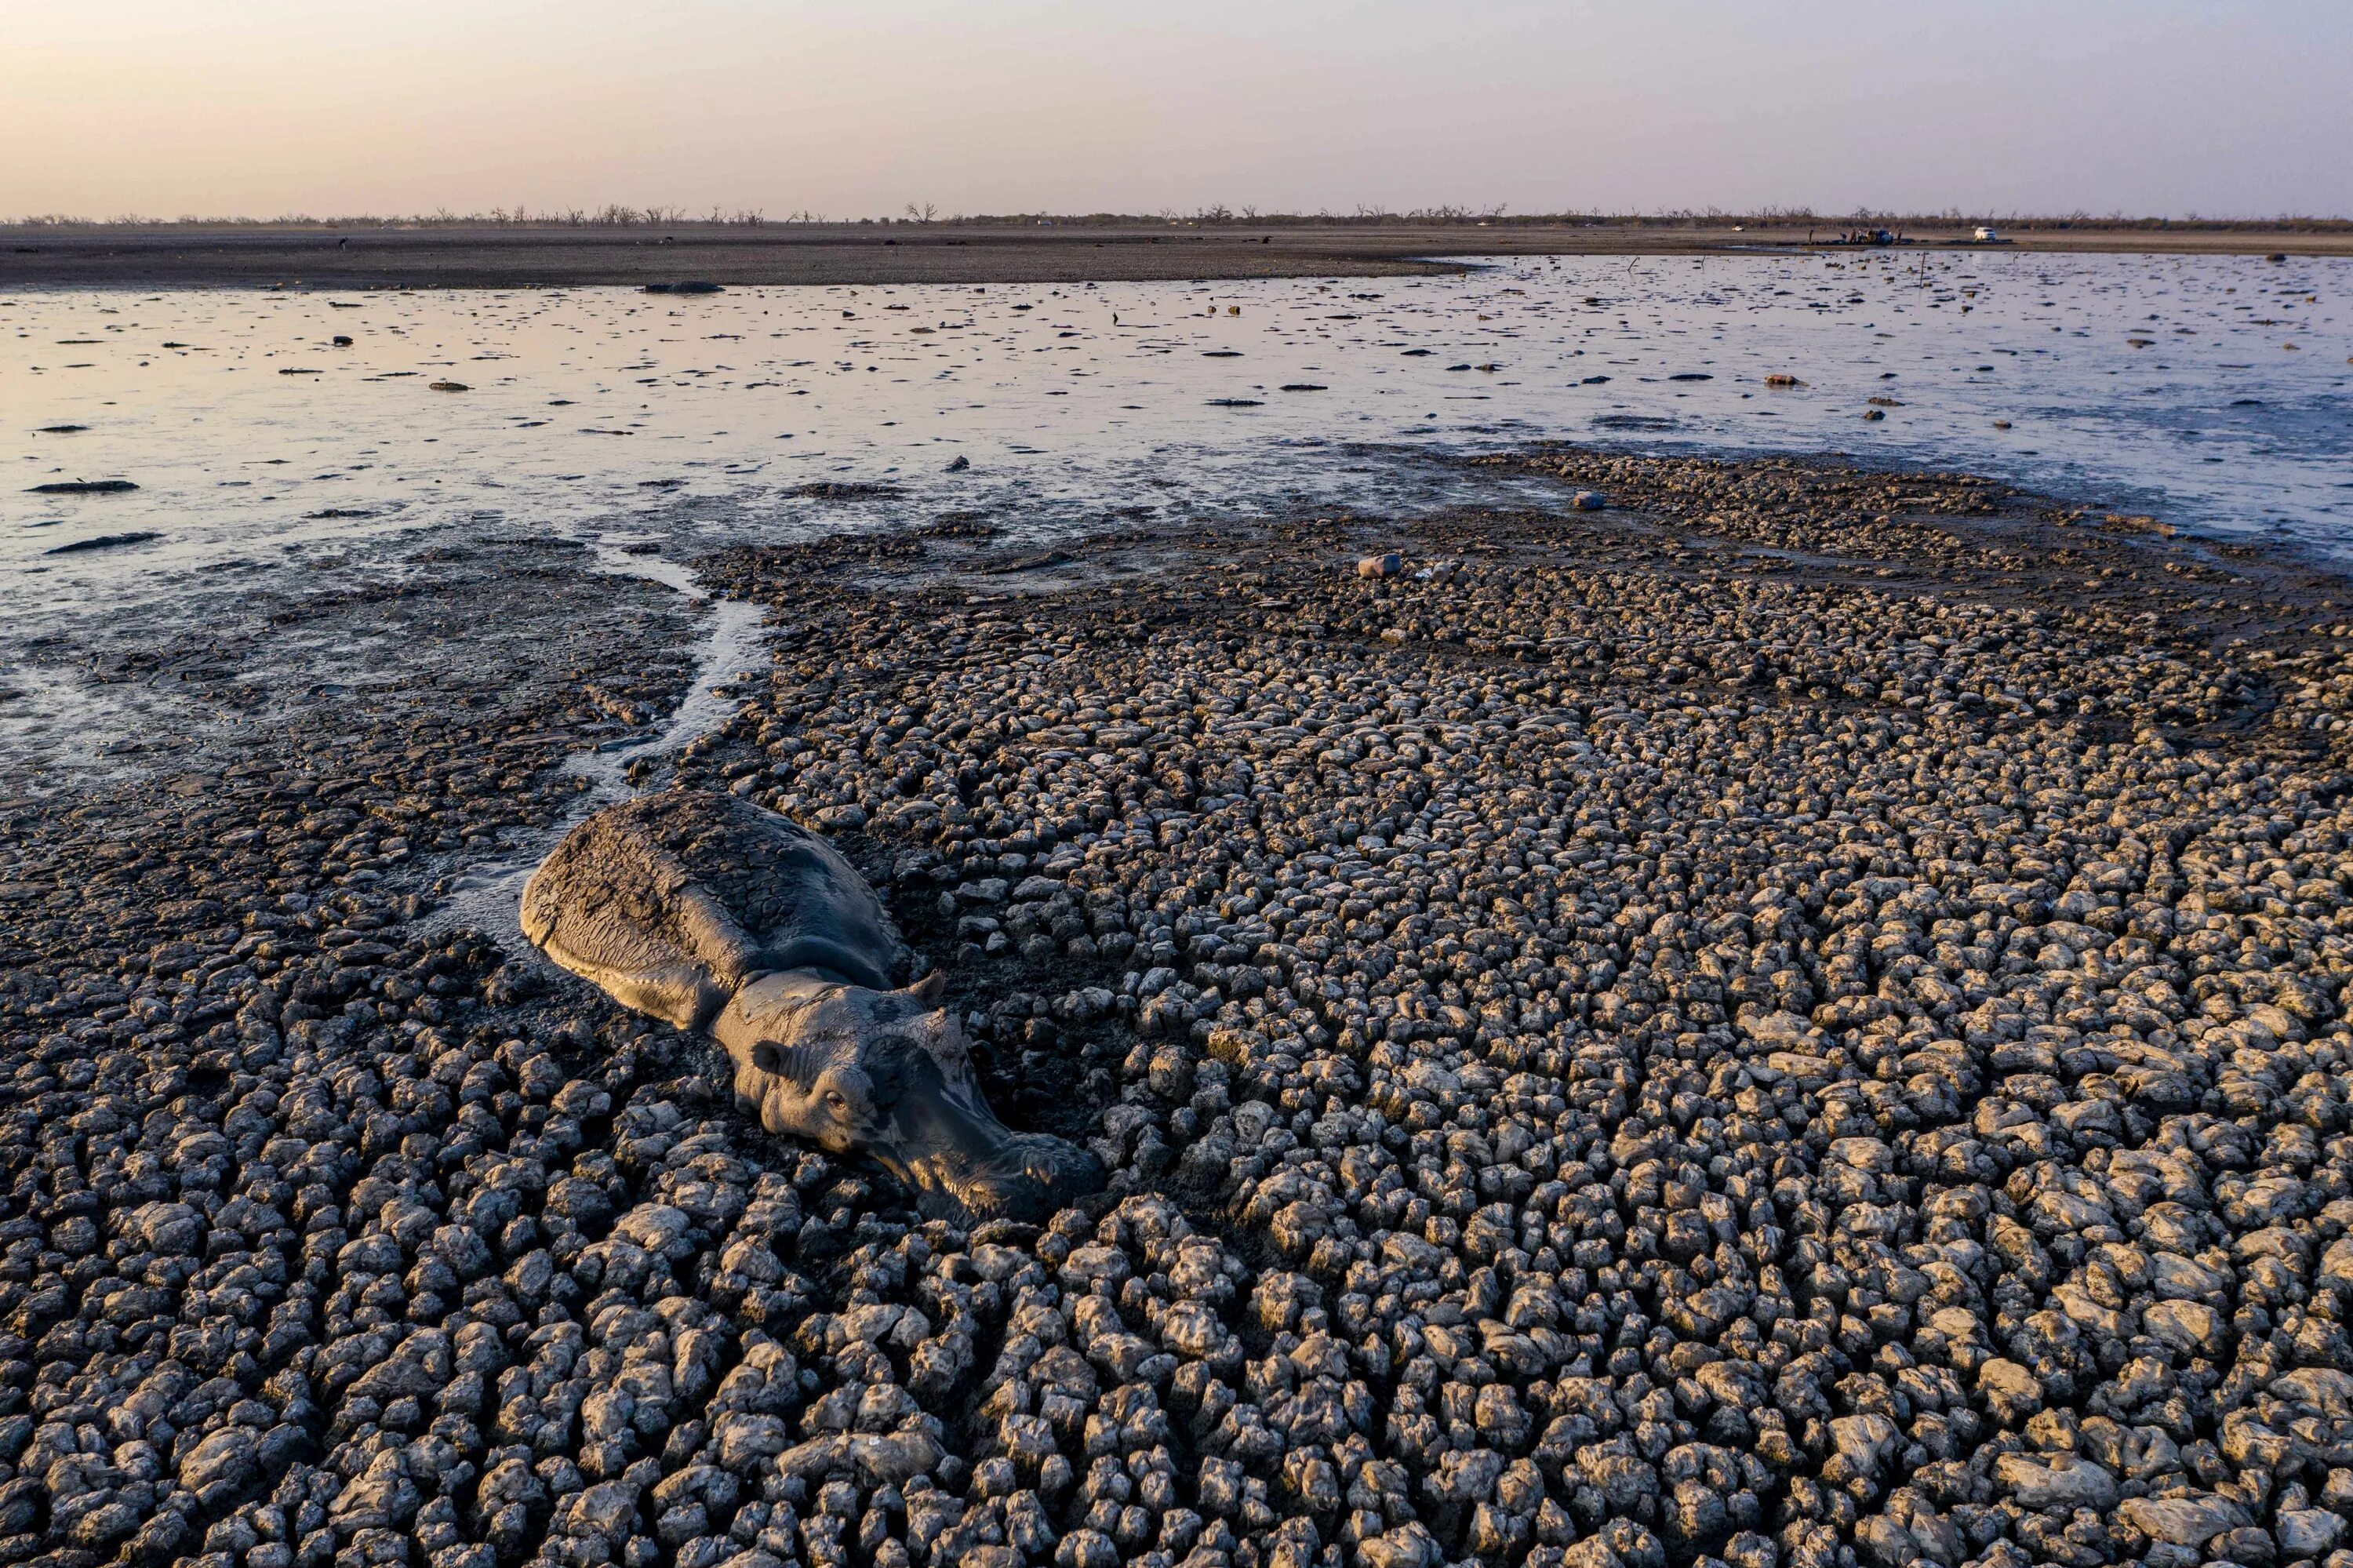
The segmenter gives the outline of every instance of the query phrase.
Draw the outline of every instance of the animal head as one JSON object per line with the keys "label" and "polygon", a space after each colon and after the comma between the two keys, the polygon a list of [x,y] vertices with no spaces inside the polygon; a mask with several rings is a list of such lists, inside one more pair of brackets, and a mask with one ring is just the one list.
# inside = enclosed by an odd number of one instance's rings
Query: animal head
{"label": "animal head", "polygon": [[833,1152],[884,1149],[898,1141],[897,1110],[911,1093],[970,1083],[969,1057],[959,1026],[945,1010],[934,1005],[944,989],[938,975],[902,991],[881,991],[795,975],[777,975],[747,985],[715,1029],[735,1064],[737,1093],[757,1106],[767,1129],[807,1139]]}
{"label": "animal head", "polygon": [[1038,1222],[1103,1181],[1096,1156],[1053,1137],[1008,1130],[992,1113],[979,1092],[962,1033],[952,1014],[936,1005],[944,987],[937,975],[904,991],[877,991],[800,969],[759,977],[740,991],[712,1028],[735,1064],[736,1093],[755,1107],[767,1130],[806,1139],[836,1154],[871,1154],[914,1190],[923,1213],[963,1223],[997,1215]]}

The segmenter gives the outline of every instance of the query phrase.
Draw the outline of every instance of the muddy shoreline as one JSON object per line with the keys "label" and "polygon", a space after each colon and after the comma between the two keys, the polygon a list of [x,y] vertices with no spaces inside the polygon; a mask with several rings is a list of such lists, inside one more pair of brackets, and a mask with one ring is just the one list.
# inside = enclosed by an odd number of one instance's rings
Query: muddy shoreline
{"label": "muddy shoreline", "polygon": [[[1838,228],[1534,226],[1497,226],[1037,227],[866,225],[676,226],[670,228],[77,228],[0,227],[0,287],[521,288],[711,281],[725,285],[1050,282],[1419,275],[1459,270],[1428,258],[1474,255],[1692,255],[1806,248],[1810,232],[1827,239]],[[2020,231],[1998,250],[2326,256],[2353,254],[2353,235],[2341,231],[2084,229]],[[1917,232],[1917,244],[1862,254],[1947,255],[1968,249],[1967,230]]]}
{"label": "muddy shoreline", "polygon": [[1395,519],[1339,514],[1016,548],[984,518],[701,558],[698,582],[763,608],[769,649],[674,772],[825,826],[858,862],[965,1012],[991,1098],[1010,1122],[1089,1140],[1113,1190],[1043,1228],[923,1224],[889,1177],[769,1138],[732,1107],[708,1050],[435,916],[470,868],[573,805],[565,757],[657,734],[691,678],[696,612],[668,591],[494,540],[393,588],[353,582],[85,654],[159,726],[111,777],[0,789],[0,1142],[8,1185],[0,1228],[0,1547],[70,1568],[110,1562],[772,1568],[780,1563],[1629,1564],[2322,1563],[2353,1515],[2353,1158],[2345,987],[2353,980],[2353,590],[2335,573],[1953,475],[1546,450],[1480,462],[1558,481],[1561,505]]}

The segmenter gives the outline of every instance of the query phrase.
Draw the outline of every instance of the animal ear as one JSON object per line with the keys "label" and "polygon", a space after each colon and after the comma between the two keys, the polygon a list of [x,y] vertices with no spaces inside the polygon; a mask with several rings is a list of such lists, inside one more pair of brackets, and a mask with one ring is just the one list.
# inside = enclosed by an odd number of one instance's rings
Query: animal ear
{"label": "animal ear", "polygon": [[813,1085],[824,1067],[825,1051],[807,1045],[789,1045],[764,1039],[754,1044],[751,1054],[752,1065],[757,1070],[785,1080],[805,1089]]}
{"label": "animal ear", "polygon": [[926,1007],[936,1006],[945,995],[946,983],[944,971],[934,969],[906,989],[907,994]]}

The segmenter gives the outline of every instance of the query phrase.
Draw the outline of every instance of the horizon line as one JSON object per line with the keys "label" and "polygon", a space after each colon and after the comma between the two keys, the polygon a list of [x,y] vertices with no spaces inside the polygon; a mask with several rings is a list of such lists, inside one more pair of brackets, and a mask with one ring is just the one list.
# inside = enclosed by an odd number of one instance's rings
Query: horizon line
{"label": "horizon line", "polygon": [[1581,227],[1650,228],[1864,224],[1915,227],[2001,225],[2023,230],[2107,229],[2331,229],[2353,228],[2353,217],[2308,214],[2236,217],[1971,211],[1906,213],[1862,208],[1844,213],[1771,207],[1747,212],[1691,207],[1638,214],[1572,210],[1525,214],[1448,207],[1395,210],[1359,207],[1348,212],[1279,213],[1215,207],[1192,211],[1059,213],[1044,211],[981,214],[831,216],[805,210],[771,217],[759,208],[717,209],[697,215],[677,207],[611,207],[533,212],[522,207],[467,213],[311,215],[293,212],[272,217],[184,215],[168,218],[125,214],[104,217],[50,213],[0,219],[0,228],[27,229],[185,228],[580,228],[947,227],[1368,227],[1386,223],[1431,227],[1574,228]]}

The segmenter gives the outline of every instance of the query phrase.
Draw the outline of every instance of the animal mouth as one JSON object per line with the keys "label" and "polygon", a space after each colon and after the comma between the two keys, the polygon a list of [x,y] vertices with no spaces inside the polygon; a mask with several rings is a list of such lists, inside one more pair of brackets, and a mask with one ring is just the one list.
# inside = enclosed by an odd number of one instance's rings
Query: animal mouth
{"label": "animal mouth", "polygon": [[914,1077],[894,1108],[890,1133],[872,1146],[877,1156],[918,1193],[918,1208],[928,1217],[967,1222],[998,1217],[1039,1224],[1104,1181],[1097,1157],[1055,1137],[1016,1132],[997,1119],[969,1083],[950,1083],[927,1058],[918,1058]]}

